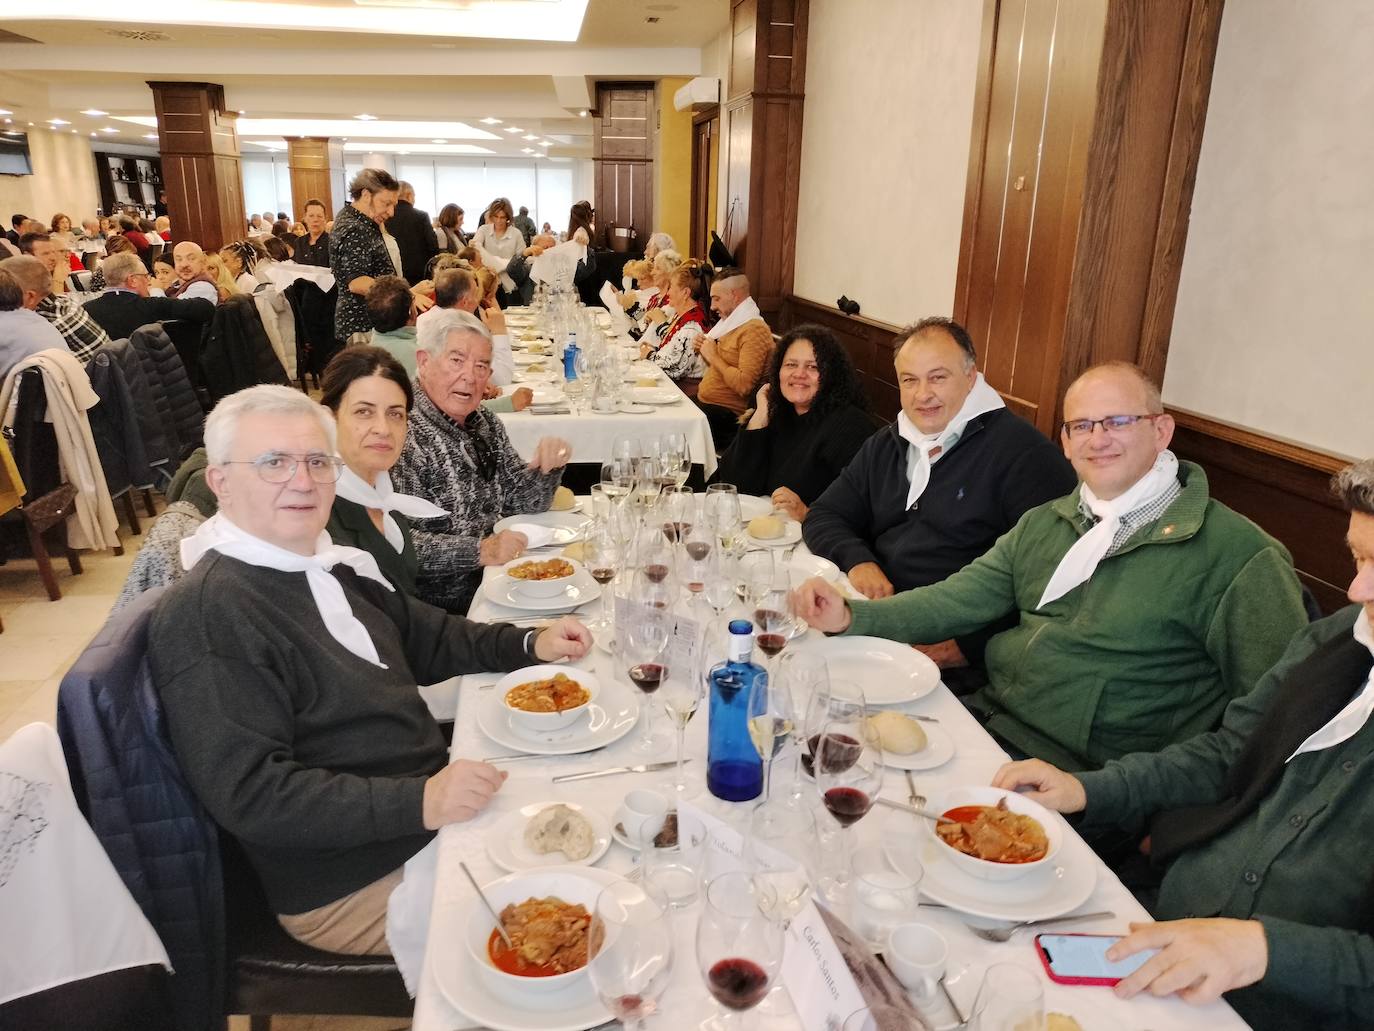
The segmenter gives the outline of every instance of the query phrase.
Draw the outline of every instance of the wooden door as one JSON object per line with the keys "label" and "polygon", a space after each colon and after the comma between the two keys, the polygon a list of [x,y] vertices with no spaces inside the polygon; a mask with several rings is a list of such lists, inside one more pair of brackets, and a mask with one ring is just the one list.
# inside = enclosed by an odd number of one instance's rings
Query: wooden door
{"label": "wooden door", "polygon": [[704,258],[710,245],[710,232],[717,228],[715,224],[718,192],[718,161],[720,126],[719,109],[716,107],[697,116],[693,126],[691,206],[690,256]]}

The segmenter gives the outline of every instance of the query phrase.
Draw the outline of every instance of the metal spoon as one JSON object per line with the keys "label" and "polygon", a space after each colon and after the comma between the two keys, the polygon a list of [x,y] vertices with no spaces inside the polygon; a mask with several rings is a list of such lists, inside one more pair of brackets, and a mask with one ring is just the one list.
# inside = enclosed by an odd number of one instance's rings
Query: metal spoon
{"label": "metal spoon", "polygon": [[1114,919],[1116,914],[1108,910],[1048,919],[1022,921],[999,927],[982,927],[967,925],[974,935],[986,941],[1002,943],[1008,941],[1016,931],[1026,928],[1052,924],[1080,922],[1098,919]]}
{"label": "metal spoon", "polygon": [[504,928],[500,918],[471,873],[465,862],[459,860],[458,864],[476,892],[491,916],[501,937],[508,948],[514,949],[513,942]]}

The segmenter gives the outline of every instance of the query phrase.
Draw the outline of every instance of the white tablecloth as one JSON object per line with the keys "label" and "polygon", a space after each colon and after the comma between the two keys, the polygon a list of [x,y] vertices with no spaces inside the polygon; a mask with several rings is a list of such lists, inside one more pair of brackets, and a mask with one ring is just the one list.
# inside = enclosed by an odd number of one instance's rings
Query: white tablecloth
{"label": "white tablecloth", "polygon": [[539,439],[552,435],[568,440],[573,446],[573,462],[602,463],[611,457],[613,443],[618,438],[627,436],[649,438],[672,432],[684,433],[693,464],[701,464],[708,479],[715,471],[717,464],[710,428],[705,415],[671,380],[663,379],[659,385],[673,390],[680,395],[676,404],[654,406],[654,411],[645,414],[599,413],[549,415],[533,414],[529,411],[499,413],[513,444],[521,455],[527,457],[532,454]]}
{"label": "white tablecloth", "polygon": [[[630,752],[640,731],[636,730],[598,753],[531,759],[504,765],[510,776],[488,811],[469,823],[444,827],[438,835],[438,867],[428,947],[413,1017],[413,1031],[450,1031],[477,1027],[441,993],[433,970],[462,948],[463,918],[474,897],[457,864],[464,859],[482,884],[504,874],[486,855],[483,834],[505,815],[533,801],[570,800],[600,811],[609,819],[628,789],[656,785],[673,773],[623,775],[557,785],[549,782],[554,774],[595,770],[645,761]],[[1047,1011],[1074,1015],[1086,1031],[1121,1031],[1196,1028],[1211,1031],[1247,1027],[1224,1002],[1197,1008],[1178,1000],[1143,996],[1127,1001],[1118,1000],[1108,988],[1059,986],[1046,979],[1034,952],[1031,932],[1018,932],[1009,943],[995,944],[976,938],[954,911],[922,907],[918,919],[937,928],[947,938],[950,954],[947,977],[956,1000],[967,1016],[986,967],[993,963],[1013,962],[1037,973],[1043,981]],[[937,769],[915,774],[918,787],[930,796],[945,786],[987,783],[1006,756],[945,686],[905,709],[936,717],[958,744],[954,758]],[[662,1001],[661,1015],[648,1022],[652,1031],[695,1028],[715,1007],[698,974],[693,939],[699,903],[676,914],[677,948],[672,981]],[[1124,932],[1128,922],[1150,918],[1107,867],[1094,857],[1098,883],[1077,912],[1113,911],[1118,919],[1064,926],[1063,931]],[[512,752],[489,740],[475,724],[480,685],[496,682],[495,674],[462,677],[452,756],[483,759]],[[855,826],[858,844],[880,840],[885,827],[904,828],[917,817],[879,806]],[[688,774],[705,782],[706,703],[687,730]],[[718,801],[704,791],[693,802],[742,829],[752,803],[734,804]],[[763,1025],[769,1031],[800,1027],[783,992],[775,992],[766,1005],[779,1011]],[[628,683],[605,652],[595,648],[590,662],[603,684],[613,678],[628,690]],[[597,865],[610,871],[629,872],[632,853],[615,842]],[[888,770],[882,796],[905,802],[906,784],[901,771]],[[514,618],[479,595],[470,614],[474,619]],[[774,772],[774,785],[784,785],[790,772],[781,757]],[[668,726],[660,710],[655,725]],[[830,820],[822,808],[817,818]]]}
{"label": "white tablecloth", "polygon": [[305,279],[315,283],[322,290],[327,292],[335,286],[335,277],[329,267],[302,264],[291,261],[285,262],[274,262],[266,271],[269,281],[279,289],[284,290],[297,280]]}

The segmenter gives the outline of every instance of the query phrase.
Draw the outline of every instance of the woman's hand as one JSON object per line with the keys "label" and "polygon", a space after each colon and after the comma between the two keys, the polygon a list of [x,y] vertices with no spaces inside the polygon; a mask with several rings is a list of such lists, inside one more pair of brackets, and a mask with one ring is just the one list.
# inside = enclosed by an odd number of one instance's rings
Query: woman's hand
{"label": "woman's hand", "polygon": [[771,384],[766,382],[759,387],[755,397],[755,410],[747,424],[746,429],[762,429],[768,427],[768,404],[771,393]]}
{"label": "woman's hand", "polygon": [[432,297],[427,296],[423,293],[416,291],[412,291],[413,302],[417,313],[423,313],[433,307],[435,302]]}
{"label": "woman's hand", "polygon": [[483,539],[479,547],[479,563],[483,566],[501,565],[518,557],[524,550],[527,544],[527,538],[520,532],[509,530],[504,530]]}

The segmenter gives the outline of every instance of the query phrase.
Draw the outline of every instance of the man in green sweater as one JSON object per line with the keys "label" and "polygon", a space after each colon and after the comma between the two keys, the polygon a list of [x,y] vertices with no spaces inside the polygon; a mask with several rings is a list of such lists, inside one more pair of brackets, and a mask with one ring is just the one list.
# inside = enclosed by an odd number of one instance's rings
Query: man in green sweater
{"label": "man in green sweater", "polygon": [[960,636],[1019,612],[1018,624],[990,638],[985,655],[989,684],[965,700],[984,725],[1014,753],[1042,758],[1069,770],[1092,769],[1132,751],[1154,751],[1215,728],[1228,701],[1249,692],[1306,621],[1298,582],[1288,552],[1258,527],[1209,497],[1202,469],[1176,460],[1168,448],[1174,427],[1155,386],[1135,365],[1110,363],[1086,371],[1066,392],[1061,440],[1081,482],[1070,495],[1029,510],[986,554],[939,583],[875,601],[848,601],[823,579],[808,580],[797,592],[798,613],[817,629],[923,644]]}
{"label": "man in green sweater", "polygon": [[1005,789],[1029,789],[1029,797],[1063,813],[1082,813],[1082,827],[1116,827],[1138,835],[1150,829],[1152,862],[1166,867],[1155,912],[1161,923],[1131,925],[1131,934],[1108,953],[1114,961],[1150,948],[1160,951],[1115,988],[1122,998],[1144,991],[1205,1003],[1226,992],[1228,1000],[1256,1029],[1349,1029],[1369,1027],[1374,1008],[1374,919],[1370,909],[1374,872],[1368,829],[1374,821],[1374,794],[1364,783],[1374,762],[1374,675],[1374,460],[1366,460],[1339,473],[1334,487],[1351,512],[1347,538],[1357,570],[1347,595],[1355,604],[1304,629],[1251,693],[1229,704],[1220,729],[1154,754],[1132,754],[1095,772],[1070,775],[1038,760],[1012,763],[1000,769],[993,783]]}
{"label": "man in green sweater", "polygon": [[181,543],[187,576],[170,589],[154,614],[149,633],[149,662],[178,760],[192,789],[218,824],[242,844],[283,927],[296,938],[324,950],[354,954],[386,953],[386,906],[408,860],[426,846],[439,826],[469,820],[483,810],[506,777],[484,761],[448,758],[445,740],[415,686],[469,672],[500,671],[587,654],[591,636],[575,619],[565,616],[541,631],[471,623],[393,589],[367,551],[333,545],[325,532],[340,469],[330,412],[291,388],[263,384],[221,400],[206,422],[207,481],[218,500],[218,512]]}

